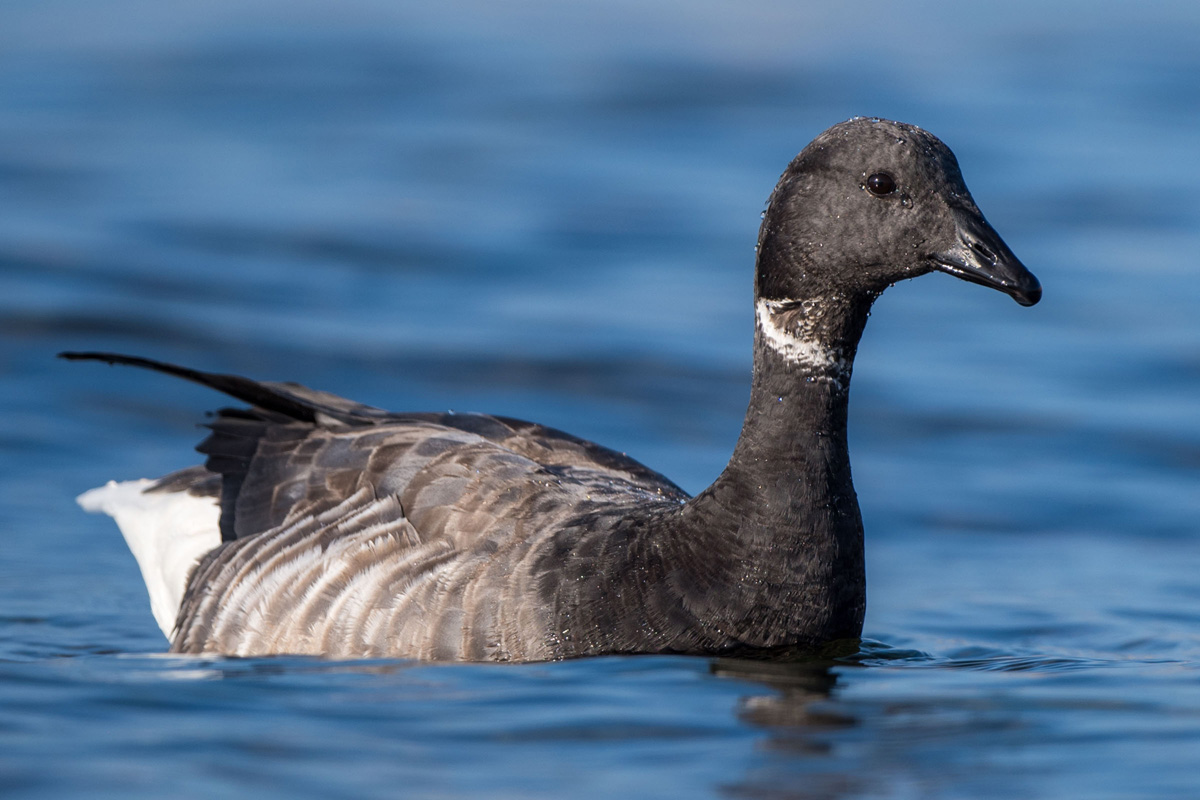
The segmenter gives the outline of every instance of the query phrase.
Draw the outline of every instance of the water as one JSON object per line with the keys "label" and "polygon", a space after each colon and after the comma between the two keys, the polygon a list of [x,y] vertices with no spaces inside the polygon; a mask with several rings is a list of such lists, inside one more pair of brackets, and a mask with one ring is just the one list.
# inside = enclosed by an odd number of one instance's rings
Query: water
{"label": "water", "polygon": [[[1190,796],[1200,782],[1200,299],[1196,137],[1200,115],[1200,13],[1193,4],[1010,3],[989,11],[938,2],[809,5],[793,3],[450,4],[217,2],[200,5],[62,1],[0,11],[0,647],[0,792],[6,797],[306,796],[996,798]],[[863,651],[826,662],[777,668],[685,658],[620,658],[515,667],[166,658],[133,561],[108,519],[82,515],[72,496],[109,478],[152,476],[195,462],[196,424],[220,397],[158,376],[53,360],[61,348],[115,349],[264,378],[292,379],[389,408],[483,410],[536,419],[627,451],[696,492],[720,470],[734,442],[748,392],[751,251],[762,205],[783,165],[818,131],[853,114],[877,114],[925,125],[954,147],[980,207],[1047,289],[1034,309],[939,274],[895,287],[876,306],[857,364],[851,411],[852,457],[868,533],[869,603]]]}

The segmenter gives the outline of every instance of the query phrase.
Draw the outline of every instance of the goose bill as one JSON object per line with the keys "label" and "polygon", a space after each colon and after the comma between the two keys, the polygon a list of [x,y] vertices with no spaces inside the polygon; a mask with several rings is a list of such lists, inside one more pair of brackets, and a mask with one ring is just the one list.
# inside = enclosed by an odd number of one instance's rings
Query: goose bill
{"label": "goose bill", "polygon": [[1029,272],[990,225],[981,216],[963,211],[955,212],[958,242],[949,250],[934,254],[931,259],[936,269],[967,281],[990,287],[1007,293],[1023,306],[1032,306],[1041,299],[1042,290],[1038,279]]}

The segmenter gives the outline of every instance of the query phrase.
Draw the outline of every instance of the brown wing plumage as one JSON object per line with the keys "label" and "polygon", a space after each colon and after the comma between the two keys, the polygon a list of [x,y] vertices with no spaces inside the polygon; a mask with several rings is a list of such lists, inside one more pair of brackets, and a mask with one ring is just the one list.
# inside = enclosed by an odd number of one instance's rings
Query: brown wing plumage
{"label": "brown wing plumage", "polygon": [[[562,633],[553,605],[542,602],[547,577],[562,580],[549,565],[582,534],[584,518],[594,536],[597,517],[618,520],[633,508],[677,508],[688,496],[675,484],[625,455],[553,429],[523,421],[478,414],[393,414],[294,385],[268,384],[165,366],[164,370],[248,399],[252,409],[223,409],[209,425],[212,434],[197,448],[208,457],[204,467],[165,477],[154,490],[211,492],[219,475],[222,543],[201,560],[189,579],[172,642],[174,652],[313,653],[337,656],[405,656],[439,659],[525,660],[559,657]],[[137,365],[158,369],[157,363],[138,358]]]}

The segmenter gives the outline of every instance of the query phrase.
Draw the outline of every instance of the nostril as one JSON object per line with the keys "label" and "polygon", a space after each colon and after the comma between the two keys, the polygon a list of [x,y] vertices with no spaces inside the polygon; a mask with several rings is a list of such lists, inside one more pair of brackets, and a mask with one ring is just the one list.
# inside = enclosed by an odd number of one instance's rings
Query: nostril
{"label": "nostril", "polygon": [[973,240],[964,240],[964,244],[977,255],[986,262],[993,265],[997,262],[997,255],[979,241]]}

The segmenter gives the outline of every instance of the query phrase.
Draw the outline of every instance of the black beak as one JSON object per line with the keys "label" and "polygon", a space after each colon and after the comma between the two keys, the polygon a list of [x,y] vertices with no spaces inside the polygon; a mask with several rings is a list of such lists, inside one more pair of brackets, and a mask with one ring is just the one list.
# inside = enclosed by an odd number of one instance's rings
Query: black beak
{"label": "black beak", "polygon": [[1023,306],[1032,306],[1041,299],[1042,289],[1036,277],[1025,268],[991,226],[979,215],[963,209],[953,211],[957,230],[958,243],[948,250],[935,254],[931,257],[936,269],[966,280],[1006,292]]}

